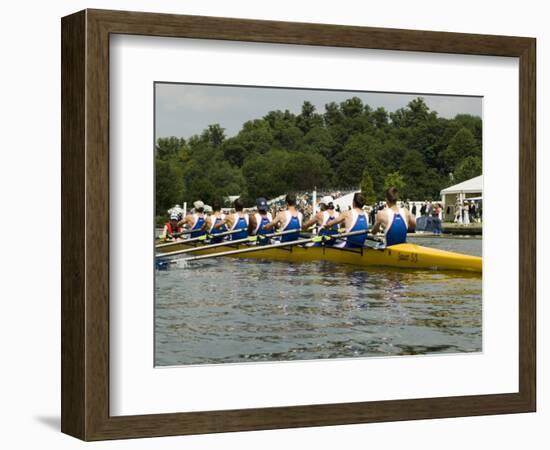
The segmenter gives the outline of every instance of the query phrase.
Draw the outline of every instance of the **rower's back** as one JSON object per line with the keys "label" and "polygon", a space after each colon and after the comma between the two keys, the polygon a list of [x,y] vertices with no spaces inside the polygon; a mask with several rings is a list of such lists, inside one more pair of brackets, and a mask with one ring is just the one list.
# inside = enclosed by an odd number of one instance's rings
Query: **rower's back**
{"label": "rower's back", "polygon": [[237,232],[230,235],[230,240],[235,240],[244,239],[248,237],[249,216],[243,212],[243,204],[240,199],[236,199],[234,203],[235,211],[232,218],[232,223],[231,230],[241,230]]}
{"label": "rower's back", "polygon": [[217,227],[216,226],[225,219],[225,214],[221,213],[221,206],[217,204],[213,204],[213,212],[209,219],[209,229],[208,231],[211,236],[211,243],[219,243],[223,240],[223,236],[216,237],[215,235],[227,232],[227,228],[225,224],[221,226]]}
{"label": "rower's back", "polygon": [[298,239],[300,235],[300,230],[302,226],[303,214],[296,209],[296,196],[293,194],[287,194],[286,199],[287,206],[287,210],[283,212],[282,231],[297,230],[294,232],[281,235],[281,242],[290,242]]}
{"label": "rower's back", "polygon": [[284,211],[285,217],[285,222],[283,226],[282,231],[297,230],[294,232],[282,235],[281,242],[288,242],[296,240],[299,238],[302,221],[302,213],[293,208],[288,210]]}
{"label": "rower's back", "polygon": [[388,207],[383,211],[386,215],[386,225],[384,232],[386,242],[386,246],[390,246],[405,243],[407,239],[408,221],[407,214],[404,209],[399,207],[397,203],[399,198],[397,189],[394,187],[390,187],[386,192],[386,199]]}
{"label": "rower's back", "polygon": [[388,226],[385,231],[386,246],[390,246],[405,243],[407,238],[407,223],[406,214],[403,209],[396,206],[396,205],[385,210],[388,217]]}
{"label": "rower's back", "polygon": [[345,247],[350,248],[363,248],[366,238],[366,233],[368,229],[368,222],[366,214],[362,209],[366,201],[363,195],[359,192],[354,195],[352,203],[354,207],[347,213],[351,220],[347,222],[346,232],[354,232],[365,231],[363,233],[346,237],[346,243]]}
{"label": "rower's back", "polygon": [[190,234],[190,238],[194,238],[199,237],[205,234],[205,230],[203,230],[205,223],[206,218],[205,217],[204,212],[201,210],[192,214],[192,224],[191,228],[192,232]]}

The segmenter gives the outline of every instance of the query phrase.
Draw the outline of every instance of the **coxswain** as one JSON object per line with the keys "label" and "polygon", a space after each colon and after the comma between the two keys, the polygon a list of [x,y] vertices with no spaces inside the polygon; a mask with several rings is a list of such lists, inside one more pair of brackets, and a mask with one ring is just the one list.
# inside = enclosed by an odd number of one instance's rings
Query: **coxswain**
{"label": "coxswain", "polygon": [[354,194],[352,202],[352,208],[325,224],[325,227],[329,228],[344,222],[345,224],[345,233],[351,232],[364,231],[364,233],[345,237],[346,241],[339,245],[337,244],[338,247],[353,248],[363,248],[366,237],[368,228],[368,222],[366,214],[363,208],[366,202],[365,197],[359,192]]}
{"label": "coxswain", "polygon": [[280,211],[272,221],[264,226],[265,229],[270,230],[275,227],[279,227],[279,231],[284,231],[297,230],[294,232],[281,235],[281,242],[290,242],[298,239],[300,235],[300,231],[302,227],[303,214],[296,209],[296,196],[293,194],[287,194],[285,199],[287,207],[287,210]]}
{"label": "coxswain", "polygon": [[191,231],[190,238],[196,238],[201,236],[205,234],[206,217],[204,213],[204,202],[198,200],[193,203],[194,208],[194,212],[188,215],[182,219],[179,223],[180,226],[185,226]]}
{"label": "coxswain", "polygon": [[243,212],[243,203],[238,197],[234,202],[235,213],[231,214],[225,216],[225,219],[219,221],[217,225],[214,225],[214,228],[221,228],[226,224],[230,231],[240,230],[237,232],[233,233],[229,235],[229,240],[236,240],[248,238],[249,216]]}
{"label": "coxswain", "polygon": [[383,228],[386,246],[390,246],[400,244],[406,242],[408,230],[414,230],[416,225],[415,217],[406,209],[400,208],[397,204],[399,197],[398,190],[394,187],[389,187],[385,193],[387,207],[381,210],[377,213],[376,220],[371,233],[375,234]]}
{"label": "coxswain", "polygon": [[172,212],[170,216],[170,220],[165,224],[161,237],[164,241],[171,240],[178,238],[183,230],[178,224],[179,216],[177,212]]}
{"label": "coxswain", "polygon": [[[331,221],[339,217],[339,213],[335,210],[332,196],[325,196],[321,198],[319,205],[320,211],[316,213],[313,217],[303,224],[303,229],[307,230],[312,226],[316,226],[320,227],[319,232],[319,236],[328,236],[338,234],[338,226],[327,227],[326,224]],[[332,239],[324,241],[324,245],[333,245],[335,241]],[[322,243],[315,243],[314,246],[320,246]]]}
{"label": "coxswain", "polygon": [[[261,197],[256,200],[256,204],[258,212],[250,215],[249,222],[249,231],[251,235],[261,236],[269,233],[269,230],[265,229],[265,226],[273,220],[272,215],[268,210],[268,204],[266,198]],[[269,238],[265,238],[258,241],[260,245],[264,245],[269,243]]]}
{"label": "coxswain", "polygon": [[215,226],[220,223],[225,219],[225,215],[221,211],[221,204],[218,202],[214,202],[212,206],[212,214],[206,218],[206,229],[208,234],[212,236],[210,239],[210,243],[219,243],[223,240],[223,236],[216,237],[215,235],[228,231],[225,224],[219,227]]}

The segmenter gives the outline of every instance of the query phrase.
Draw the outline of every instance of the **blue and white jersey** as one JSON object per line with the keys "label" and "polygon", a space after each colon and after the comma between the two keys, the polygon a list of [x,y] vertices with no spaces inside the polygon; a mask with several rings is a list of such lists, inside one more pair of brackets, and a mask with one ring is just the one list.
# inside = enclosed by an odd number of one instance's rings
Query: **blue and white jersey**
{"label": "blue and white jersey", "polygon": [[298,212],[293,214],[287,210],[283,212],[285,216],[285,221],[282,227],[282,231],[293,230],[297,230],[296,232],[292,233],[285,234],[281,236],[281,242],[288,242],[296,240],[299,238],[302,225],[302,221],[303,217],[302,213]]}
{"label": "blue and white jersey", "polygon": [[[339,212],[332,210],[327,210],[322,212],[323,216],[322,223],[323,227],[320,229],[319,234],[321,236],[327,236],[334,235],[338,234],[338,224],[332,226],[327,228],[325,225],[329,222],[339,217]],[[328,240],[323,243],[328,246],[332,246],[336,241],[332,239]],[[322,244],[316,244],[319,246]]]}
{"label": "blue and white jersey", "polygon": [[255,214],[256,227],[254,231],[253,231],[255,235],[262,234],[267,234],[271,231],[269,230],[264,229],[265,225],[266,225],[272,221],[272,217],[271,213],[267,212],[264,216],[258,213]]}
{"label": "blue and white jersey", "polygon": [[236,233],[230,234],[230,240],[235,240],[244,239],[248,237],[248,233],[249,217],[247,214],[235,212],[233,218],[231,230],[243,230]]}
{"label": "blue and white jersey", "polygon": [[191,230],[197,230],[192,232],[190,235],[190,238],[194,238],[199,237],[205,234],[205,231],[201,229],[204,225],[205,221],[205,217],[203,213],[198,214],[197,213],[193,214],[193,224],[191,228]]}
{"label": "blue and white jersey", "polygon": [[385,229],[384,234],[385,234],[386,246],[390,246],[400,244],[406,242],[407,234],[407,229],[408,229],[406,216],[405,211],[401,208],[395,213],[391,208],[387,208],[388,220],[389,226]]}
{"label": "blue and white jersey", "polygon": [[[264,228],[266,225],[272,221],[272,217],[271,213],[267,212],[264,216],[258,213],[255,214],[256,228],[252,231],[256,235],[265,235],[270,233],[271,231]],[[258,241],[259,245],[266,245],[270,243],[270,238],[266,238]]]}
{"label": "blue and white jersey", "polygon": [[[228,231],[225,224],[217,228],[214,227],[220,222],[225,219],[225,214],[218,215],[212,215],[210,219],[210,225],[209,234],[214,235],[222,233]],[[211,243],[218,243],[223,240],[223,236],[218,237],[211,237]]]}
{"label": "blue and white jersey", "polygon": [[365,231],[365,233],[346,237],[346,248],[362,248],[366,239],[366,232],[368,229],[368,222],[367,217],[365,212],[359,212],[355,209],[351,209],[352,219],[352,223],[351,227],[347,228],[345,232]]}

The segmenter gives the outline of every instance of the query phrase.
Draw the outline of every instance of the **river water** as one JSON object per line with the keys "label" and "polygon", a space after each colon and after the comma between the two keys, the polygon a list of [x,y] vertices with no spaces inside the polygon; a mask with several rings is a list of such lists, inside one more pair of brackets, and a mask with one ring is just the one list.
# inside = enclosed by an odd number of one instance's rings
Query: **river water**
{"label": "river water", "polygon": [[[473,352],[482,351],[482,276],[454,272],[367,268],[323,262],[293,264],[250,259],[225,258],[198,262],[187,267],[175,266],[166,271],[156,271],[155,306],[155,366],[340,358]],[[478,238],[426,238],[409,238],[412,243],[474,255],[481,255],[482,240]]]}

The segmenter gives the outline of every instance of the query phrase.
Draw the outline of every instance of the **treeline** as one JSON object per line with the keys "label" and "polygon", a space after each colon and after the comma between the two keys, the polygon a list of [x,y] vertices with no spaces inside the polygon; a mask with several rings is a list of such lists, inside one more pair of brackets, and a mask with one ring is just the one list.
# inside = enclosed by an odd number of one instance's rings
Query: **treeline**
{"label": "treeline", "polygon": [[218,123],[211,125],[200,134],[187,139],[174,137],[158,139],[156,147],[156,214],[163,215],[173,204],[200,199],[209,204],[228,195],[240,195],[250,204],[258,195],[271,198],[286,192],[328,188],[335,186],[356,186],[361,188],[371,202],[382,199],[384,190],[389,185],[395,185],[401,190],[403,198],[418,200],[439,199],[439,190],[482,173],[482,118],[463,114],[451,119],[438,117],[436,111],[430,111],[422,98],[415,99],[404,108],[389,113],[383,108],[373,109],[355,96],[343,102],[326,104],[324,113],[319,113],[310,102],[304,101],[300,115],[287,111],[272,111],[262,118],[246,122],[236,136],[228,138]]}

